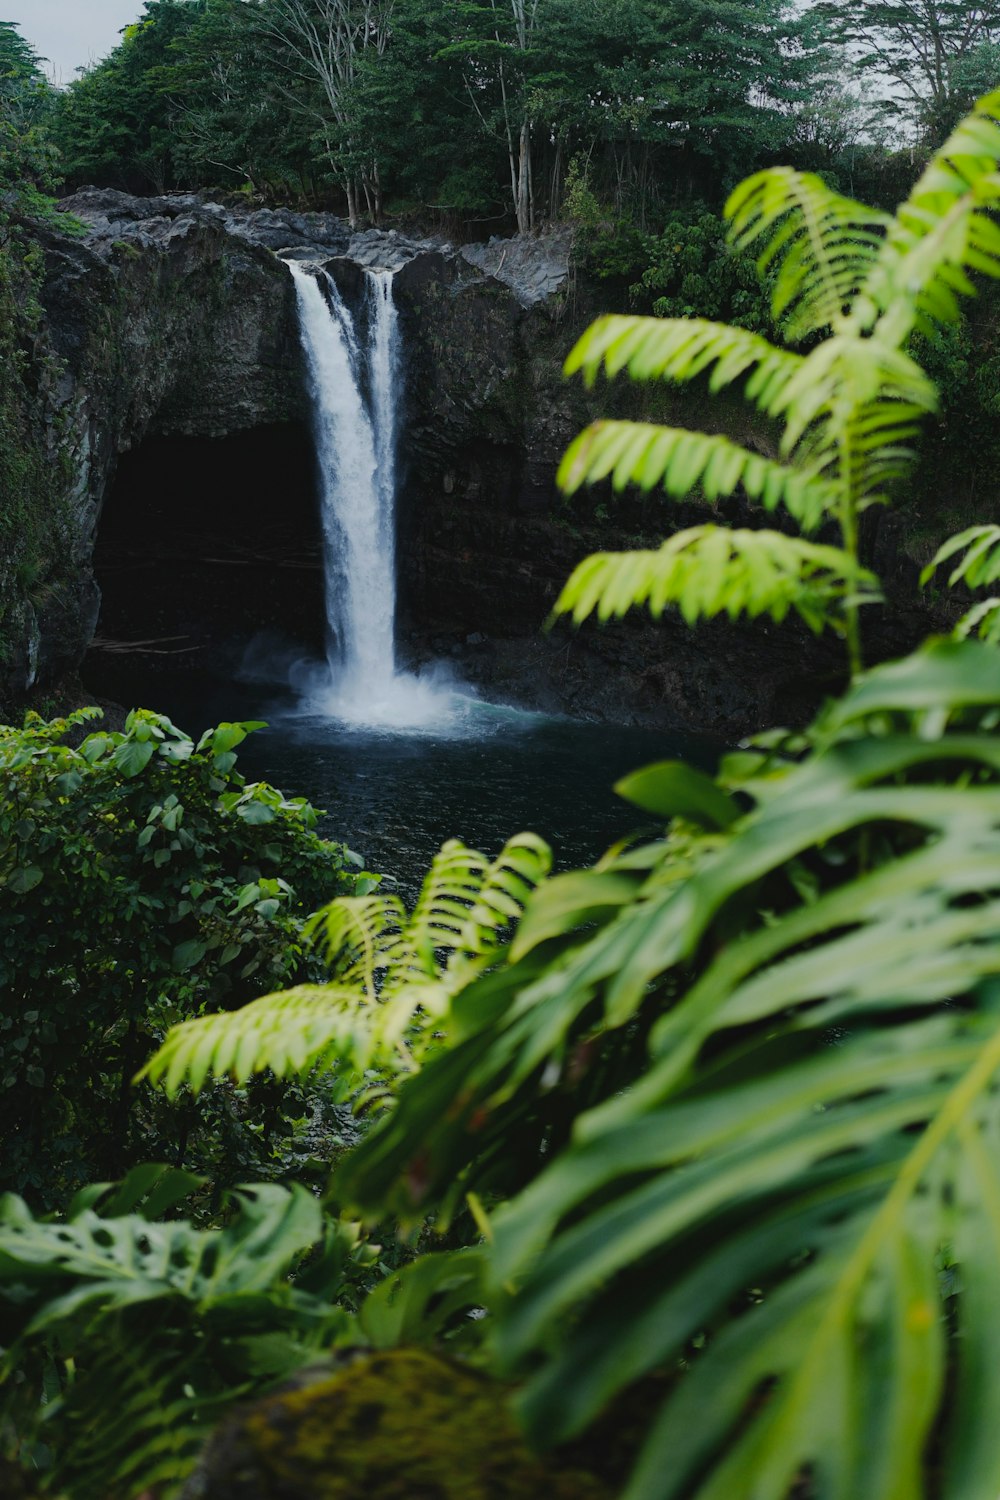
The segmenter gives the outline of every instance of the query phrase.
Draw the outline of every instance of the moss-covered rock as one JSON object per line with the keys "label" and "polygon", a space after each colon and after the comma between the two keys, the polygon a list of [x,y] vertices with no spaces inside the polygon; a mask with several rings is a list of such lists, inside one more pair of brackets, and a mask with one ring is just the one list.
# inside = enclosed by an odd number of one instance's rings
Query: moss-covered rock
{"label": "moss-covered rock", "polygon": [[508,1412],[505,1389],[473,1370],[427,1351],[406,1349],[364,1356],[317,1383],[273,1395],[235,1414],[211,1440],[198,1470],[185,1489],[184,1500],[609,1500],[610,1492],[594,1476],[540,1458],[527,1449]]}

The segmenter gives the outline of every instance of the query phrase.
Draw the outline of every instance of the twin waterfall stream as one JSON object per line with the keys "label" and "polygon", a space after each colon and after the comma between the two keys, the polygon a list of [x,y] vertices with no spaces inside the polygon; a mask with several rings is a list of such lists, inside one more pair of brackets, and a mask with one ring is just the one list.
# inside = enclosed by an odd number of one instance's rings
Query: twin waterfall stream
{"label": "twin waterfall stream", "polygon": [[349,723],[415,729],[449,716],[454,696],[424,680],[397,671],[395,659],[395,521],[397,429],[402,396],[400,336],[391,271],[365,271],[365,303],[357,325],[330,274],[288,261],[297,295],[301,341],[306,358],[317,454],[324,555],[327,673],[324,681],[313,677],[306,686],[307,706]]}

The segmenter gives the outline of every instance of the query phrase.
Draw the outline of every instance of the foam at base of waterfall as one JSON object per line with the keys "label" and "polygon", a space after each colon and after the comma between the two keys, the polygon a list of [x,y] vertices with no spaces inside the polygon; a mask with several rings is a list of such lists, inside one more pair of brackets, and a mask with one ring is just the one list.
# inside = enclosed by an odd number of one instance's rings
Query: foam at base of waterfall
{"label": "foam at base of waterfall", "polygon": [[348,728],[452,737],[483,733],[481,705],[469,689],[456,680],[446,665],[430,666],[418,674],[398,672],[387,678],[359,681],[349,674],[339,674],[317,666],[307,672],[300,671],[294,684],[299,696],[299,712],[306,716],[322,716]]}

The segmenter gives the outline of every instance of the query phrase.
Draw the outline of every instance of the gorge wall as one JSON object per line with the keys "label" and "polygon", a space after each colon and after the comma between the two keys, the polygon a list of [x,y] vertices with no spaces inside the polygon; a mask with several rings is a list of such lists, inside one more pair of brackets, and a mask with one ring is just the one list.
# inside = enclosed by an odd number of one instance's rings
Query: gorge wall
{"label": "gorge wall", "polygon": [[[554,472],[567,443],[596,412],[638,413],[718,425],[766,450],[768,438],[742,414],[693,399],[609,386],[592,393],[561,378],[562,361],[578,332],[600,308],[597,297],[573,278],[565,236],[455,248],[375,231],[354,235],[332,216],[225,206],[182,194],[147,200],[89,189],[64,205],[87,229],[79,238],[45,231],[41,318],[33,359],[53,373],[39,387],[51,459],[40,504],[49,520],[50,542],[41,569],[0,583],[9,651],[0,666],[0,702],[50,688],[78,670],[98,628],[106,650],[135,647],[190,662],[261,630],[279,631],[314,648],[322,641],[320,546],[311,490],[311,449],[292,281],[276,253],[326,264],[348,298],[358,293],[364,265],[393,268],[407,355],[408,391],[400,511],[400,642],[410,661],[448,655],[465,676],[516,702],[633,722],[692,725],[726,735],[801,716],[842,670],[838,643],[816,642],[795,628],[713,626],[693,633],[675,621],[539,633],[556,594],[575,562],[594,549],[650,543],[695,514],[660,497],[625,502],[596,494],[568,508],[554,491]],[[915,572],[890,524],[871,536],[876,563],[905,586]],[[902,611],[882,630],[879,652],[904,649],[919,624]],[[94,562],[106,589],[103,615]]]}

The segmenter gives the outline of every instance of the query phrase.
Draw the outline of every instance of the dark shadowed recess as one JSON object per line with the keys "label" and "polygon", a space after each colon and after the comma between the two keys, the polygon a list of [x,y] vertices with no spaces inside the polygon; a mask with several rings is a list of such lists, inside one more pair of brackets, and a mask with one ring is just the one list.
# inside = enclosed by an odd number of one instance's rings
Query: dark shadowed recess
{"label": "dark shadowed recess", "polygon": [[83,668],[90,690],[115,699],[117,682],[133,677],[138,661],[154,680],[159,669],[227,672],[236,666],[248,641],[260,632],[279,633],[311,654],[322,653],[324,626],[322,567],[312,439],[305,425],[281,423],[217,438],[175,436],[150,438],[122,457],[99,523],[94,567],[103,598],[96,642]]}

